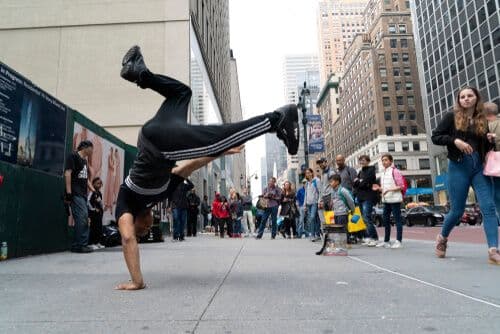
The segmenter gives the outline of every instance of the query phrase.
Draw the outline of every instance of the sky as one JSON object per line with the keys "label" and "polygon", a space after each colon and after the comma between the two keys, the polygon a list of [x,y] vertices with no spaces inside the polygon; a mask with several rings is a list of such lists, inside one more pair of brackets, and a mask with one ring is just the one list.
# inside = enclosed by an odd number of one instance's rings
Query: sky
{"label": "sky", "polygon": [[[230,45],[237,63],[242,107],[244,119],[271,111],[285,104],[283,78],[283,63],[286,55],[318,53],[318,42],[316,22],[316,16],[318,0],[230,0]],[[246,160],[248,168],[248,176],[257,171],[260,179],[260,160],[265,154],[264,135],[247,143],[246,148]],[[254,197],[260,193],[260,180],[252,179],[252,190]]]}

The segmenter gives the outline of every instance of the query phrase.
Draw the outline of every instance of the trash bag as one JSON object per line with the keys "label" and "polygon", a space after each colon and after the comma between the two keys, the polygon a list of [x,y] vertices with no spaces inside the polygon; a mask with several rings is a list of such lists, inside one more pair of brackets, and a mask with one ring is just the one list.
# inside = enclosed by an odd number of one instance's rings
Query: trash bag
{"label": "trash bag", "polygon": [[109,225],[105,225],[102,229],[103,233],[102,238],[102,242],[105,247],[112,247],[116,246],[121,245],[121,236],[118,227],[114,221],[112,221]]}

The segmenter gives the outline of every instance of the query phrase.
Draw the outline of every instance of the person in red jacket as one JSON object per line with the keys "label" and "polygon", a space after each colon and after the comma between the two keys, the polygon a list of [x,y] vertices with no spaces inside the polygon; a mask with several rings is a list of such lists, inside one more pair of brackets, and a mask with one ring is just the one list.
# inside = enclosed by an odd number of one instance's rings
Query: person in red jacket
{"label": "person in red jacket", "polygon": [[212,203],[212,226],[213,224],[215,230],[215,234],[217,234],[219,229],[220,214],[221,202],[221,198],[219,193],[217,193],[216,192],[214,201]]}
{"label": "person in red jacket", "polygon": [[220,237],[223,238],[224,236],[224,225],[228,226],[227,227],[227,232],[229,237],[232,237],[233,230],[230,212],[230,207],[226,197],[225,196],[221,196],[220,212],[219,227]]}

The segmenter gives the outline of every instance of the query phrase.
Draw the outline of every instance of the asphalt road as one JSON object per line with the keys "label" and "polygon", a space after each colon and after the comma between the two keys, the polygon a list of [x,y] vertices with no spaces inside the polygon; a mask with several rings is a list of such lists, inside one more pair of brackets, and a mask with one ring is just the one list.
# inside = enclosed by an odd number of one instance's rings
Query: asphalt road
{"label": "asphalt road", "polygon": [[164,243],[141,245],[142,266],[148,289],[134,292],[113,291],[115,284],[128,278],[120,247],[107,249],[90,254],[61,253],[10,260],[0,264],[0,333],[316,333],[498,333],[500,329],[500,266],[488,265],[485,244],[451,243],[447,260],[433,257],[433,242],[405,240],[403,249],[398,250],[355,247],[349,251],[349,257],[327,257],[313,255],[319,246],[307,240],[270,240],[268,233],[263,240],[247,239],[220,239],[207,235],[189,239],[182,243],[168,241]]}

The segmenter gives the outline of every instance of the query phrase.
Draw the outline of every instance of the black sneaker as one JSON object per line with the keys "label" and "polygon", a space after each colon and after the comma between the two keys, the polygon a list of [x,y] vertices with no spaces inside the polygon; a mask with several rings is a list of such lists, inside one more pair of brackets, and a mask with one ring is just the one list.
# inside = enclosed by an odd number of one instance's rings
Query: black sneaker
{"label": "black sneaker", "polygon": [[123,58],[122,63],[122,68],[120,74],[121,77],[125,79],[134,83],[138,83],[141,73],[142,73],[148,70],[146,66],[142,55],[139,46],[135,45],[129,49]]}
{"label": "black sneaker", "polygon": [[90,253],[94,251],[89,247],[87,246],[83,246],[85,247],[77,248],[73,248],[72,247],[71,252],[78,253]]}
{"label": "black sneaker", "polygon": [[275,111],[280,114],[280,118],[276,125],[276,129],[277,137],[283,141],[287,147],[289,155],[296,155],[298,150],[299,144],[299,130],[298,115],[297,106],[294,104],[290,104],[280,108]]}

